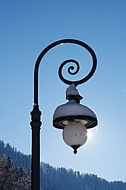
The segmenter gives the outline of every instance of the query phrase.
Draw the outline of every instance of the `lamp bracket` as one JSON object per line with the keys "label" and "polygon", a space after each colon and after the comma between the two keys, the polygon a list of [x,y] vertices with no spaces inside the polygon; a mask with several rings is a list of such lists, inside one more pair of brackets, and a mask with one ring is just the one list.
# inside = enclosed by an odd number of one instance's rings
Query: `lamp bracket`
{"label": "lamp bracket", "polygon": [[34,73],[34,103],[38,105],[38,71],[40,63],[45,54],[51,49],[59,45],[68,43],[77,45],[81,46],[87,50],[91,55],[93,62],[92,68],[91,69],[88,75],[82,79],[77,81],[71,81],[64,78],[62,72],[63,67],[68,63],[72,62],[76,65],[76,69],[74,72],[74,66],[70,66],[68,69],[68,73],[72,75],[73,75],[77,74],[80,68],[79,64],[76,60],[72,59],[68,59],[61,63],[60,67],[59,68],[59,72],[58,70],[59,77],[62,81],[63,82],[69,85],[71,85],[73,82],[75,86],[76,86],[85,82],[91,78],[94,73],[96,69],[97,63],[97,59],[95,53],[90,46],[89,46],[85,43],[79,40],[71,39],[63,39],[54,42],[46,47],[40,54],[36,61]]}

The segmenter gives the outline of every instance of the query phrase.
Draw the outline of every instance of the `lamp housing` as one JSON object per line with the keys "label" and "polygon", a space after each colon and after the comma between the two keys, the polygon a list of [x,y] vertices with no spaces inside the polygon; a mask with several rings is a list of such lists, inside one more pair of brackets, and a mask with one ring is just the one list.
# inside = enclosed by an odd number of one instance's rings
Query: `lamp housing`
{"label": "lamp housing", "polygon": [[[76,150],[86,142],[87,138],[87,130],[96,126],[98,122],[97,119],[96,114],[89,108],[88,107],[81,104],[80,103],[80,99],[81,101],[82,97],[79,93],[74,84],[71,84],[66,91],[66,99],[69,100],[68,102],[57,107],[54,113],[53,118],[53,126],[59,129],[63,129],[63,138],[66,143],[74,149],[74,153],[76,153]],[[71,139],[69,144],[68,136]],[[68,131],[69,135],[65,135]],[[79,138],[80,140],[80,141],[78,140]],[[73,130],[74,132],[71,131]],[[78,129],[78,133],[77,131]],[[70,135],[71,133],[71,137]],[[82,137],[83,135],[83,139]]]}

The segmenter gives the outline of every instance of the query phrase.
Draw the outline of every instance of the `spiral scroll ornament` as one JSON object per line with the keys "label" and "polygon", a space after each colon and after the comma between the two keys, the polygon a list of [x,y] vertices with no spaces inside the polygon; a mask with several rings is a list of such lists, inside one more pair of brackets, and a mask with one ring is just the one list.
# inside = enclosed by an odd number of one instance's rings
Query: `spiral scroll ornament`
{"label": "spiral scroll ornament", "polygon": [[91,70],[88,75],[80,80],[76,81],[72,81],[68,80],[67,79],[63,77],[63,71],[62,73],[64,66],[68,63],[73,63],[74,65],[73,67],[73,65],[68,67],[68,74],[72,75],[76,75],[79,72],[80,68],[80,64],[74,59],[70,59],[66,60],[63,62],[61,64],[59,68],[58,75],[59,73],[59,78],[65,83],[69,85],[71,85],[73,82],[75,86],[76,86],[85,82],[91,78],[94,73],[96,69],[97,63],[97,59],[95,54],[93,50],[86,44],[80,41],[76,40],[75,43],[80,45],[87,49],[90,53],[92,57],[93,63]]}

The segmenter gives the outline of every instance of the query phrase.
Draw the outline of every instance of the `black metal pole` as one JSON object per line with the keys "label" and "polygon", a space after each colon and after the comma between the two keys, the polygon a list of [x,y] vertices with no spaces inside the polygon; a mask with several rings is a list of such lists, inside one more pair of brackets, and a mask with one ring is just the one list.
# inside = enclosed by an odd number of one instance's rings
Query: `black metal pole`
{"label": "black metal pole", "polygon": [[41,123],[40,119],[41,113],[38,106],[36,105],[34,105],[33,110],[31,113],[31,118],[32,120],[30,124],[31,124],[32,132],[32,157],[31,174],[31,190],[39,190],[40,188],[40,129]]}

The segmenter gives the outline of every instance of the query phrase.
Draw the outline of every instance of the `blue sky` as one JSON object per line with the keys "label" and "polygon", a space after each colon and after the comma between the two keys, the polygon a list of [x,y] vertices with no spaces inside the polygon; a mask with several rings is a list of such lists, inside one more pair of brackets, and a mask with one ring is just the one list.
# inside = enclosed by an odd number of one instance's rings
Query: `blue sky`
{"label": "blue sky", "polygon": [[35,62],[40,52],[49,44],[59,39],[70,38],[78,39],[83,41],[93,48],[97,56],[98,64],[95,74],[89,81],[77,87],[84,98],[81,102],[94,110],[97,115],[99,122],[98,127],[90,130],[91,136],[87,143],[83,147],[79,149],[78,154],[74,155],[71,149],[63,142],[61,131],[52,127],[52,116],[54,111],[57,106],[65,102],[65,91],[67,87],[58,77],[57,70],[61,62],[68,58],[78,57],[83,71],[81,77],[91,66],[91,62],[88,68],[86,53],[78,49],[73,55],[73,47],[69,45],[60,46],[48,52],[41,63],[39,74],[39,103],[42,113],[41,146],[41,160],[54,166],[60,166],[77,170],[87,173],[92,173],[108,180],[121,180],[126,181],[126,171],[125,167],[126,161],[126,153],[125,149],[126,141],[126,124],[125,120],[126,108],[126,58],[125,54],[126,46],[126,3],[124,0],[116,1],[118,0],[104,1],[96,0],[74,1],[76,0],[60,1],[56,0],[30,1],[5,1],[0,1],[0,42],[1,46],[0,51],[0,127],[0,139],[12,145],[22,152],[29,154],[31,151],[30,110],[32,110],[33,98],[33,71]]}

